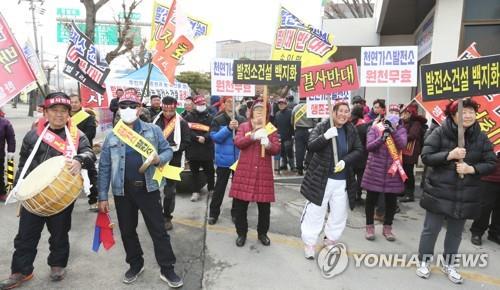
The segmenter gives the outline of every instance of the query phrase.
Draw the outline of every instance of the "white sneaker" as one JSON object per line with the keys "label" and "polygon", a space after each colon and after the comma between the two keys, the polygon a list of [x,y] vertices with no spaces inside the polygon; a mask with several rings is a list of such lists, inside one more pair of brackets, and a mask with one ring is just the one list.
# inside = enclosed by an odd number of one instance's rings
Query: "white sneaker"
{"label": "white sneaker", "polygon": [[305,258],[308,259],[314,259],[315,255],[315,246],[307,245],[306,244],[304,248]]}
{"label": "white sneaker", "polygon": [[416,275],[422,278],[426,279],[430,277],[431,271],[430,263],[422,261],[419,266],[418,266],[416,271]]}
{"label": "white sneaker", "polygon": [[200,194],[196,192],[193,192],[191,198],[189,199],[193,202],[195,202],[199,200],[200,196]]}
{"label": "white sneaker", "polygon": [[331,240],[325,237],[323,241],[323,243],[325,247],[327,246],[331,246],[337,244],[337,242],[333,240]]}
{"label": "white sneaker", "polygon": [[443,273],[447,275],[448,279],[452,282],[456,284],[459,284],[463,283],[463,279],[461,275],[457,272],[454,266],[444,265],[443,266],[441,269]]}

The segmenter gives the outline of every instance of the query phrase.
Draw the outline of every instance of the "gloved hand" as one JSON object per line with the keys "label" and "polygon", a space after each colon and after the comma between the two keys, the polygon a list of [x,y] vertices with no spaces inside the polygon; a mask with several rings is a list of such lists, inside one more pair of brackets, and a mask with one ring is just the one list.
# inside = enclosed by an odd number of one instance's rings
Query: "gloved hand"
{"label": "gloved hand", "polygon": [[334,137],[338,136],[337,128],[336,127],[332,127],[328,129],[324,134],[325,139],[327,139],[328,140],[333,138]]}
{"label": "gloved hand", "polygon": [[334,172],[337,173],[342,171],[343,169],[344,171],[345,166],[345,162],[342,160],[341,160],[336,164]]}
{"label": "gloved hand", "polygon": [[384,130],[383,133],[382,137],[381,137],[384,142],[385,142],[387,138],[391,135],[391,130],[388,128]]}
{"label": "gloved hand", "polygon": [[270,141],[268,137],[266,136],[260,139],[261,146],[262,145],[267,148],[270,145]]}
{"label": "gloved hand", "polygon": [[253,134],[253,139],[255,140],[259,140],[265,137],[267,137],[267,131],[263,128],[262,128],[258,130]]}
{"label": "gloved hand", "polygon": [[384,127],[387,131],[388,129],[390,134],[392,132],[395,130],[393,124],[390,122],[392,121],[386,120],[384,122]]}
{"label": "gloved hand", "polygon": [[7,152],[7,160],[13,160],[15,156],[15,153],[13,152]]}

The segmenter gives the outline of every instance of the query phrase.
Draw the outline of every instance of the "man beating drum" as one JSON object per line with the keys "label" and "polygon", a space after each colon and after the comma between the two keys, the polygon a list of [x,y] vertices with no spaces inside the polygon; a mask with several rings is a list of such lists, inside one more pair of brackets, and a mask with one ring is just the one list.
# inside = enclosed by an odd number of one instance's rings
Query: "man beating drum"
{"label": "man beating drum", "polygon": [[126,261],[130,266],[129,270],[124,274],[123,283],[132,284],[144,270],[144,264],[143,253],[136,230],[138,223],[138,211],[141,212],[153,242],[156,259],[161,268],[160,278],[173,288],[177,288],[183,286],[183,280],[174,272],[174,265],[176,261],[170,241],[170,237],[163,225],[163,220],[161,200],[159,189],[165,185],[165,181],[159,167],[168,163],[172,158],[173,152],[159,127],[138,119],[142,110],[137,93],[133,90],[127,89],[125,95],[120,98],[119,105],[121,120],[115,125],[112,133],[108,134],[103,144],[99,164],[98,183],[99,197],[99,211],[104,212],[109,212],[108,195],[110,184],[114,199],[121,236],[126,254]]}
{"label": "man beating drum", "polygon": [[[17,188],[23,187],[33,189],[37,182],[45,183],[49,173],[34,180],[24,181],[24,175],[33,171],[45,161],[54,157],[63,155],[67,157],[66,161],[62,160],[62,168],[66,167],[64,174],[75,176],[79,175],[82,167],[86,168],[96,160],[95,155],[86,136],[74,126],[69,123],[70,117],[69,113],[71,108],[70,98],[64,93],[56,92],[48,95],[44,102],[44,113],[47,120],[43,119],[39,121],[38,127],[28,132],[24,138],[20,152],[19,169],[16,178]],[[50,233],[49,243],[50,247],[50,253],[48,257],[48,264],[51,268],[50,279],[55,282],[63,279],[65,275],[65,268],[68,261],[70,248],[68,234],[71,227],[71,216],[75,199],[70,199],[70,204],[62,204],[60,209],[54,215],[49,212],[42,214],[36,214],[37,210],[33,207],[27,207],[24,203],[20,210],[19,229],[14,241],[14,252],[11,265],[11,274],[9,278],[0,282],[0,289],[12,289],[31,279],[33,275],[33,264],[36,256],[38,243],[45,223]],[[10,194],[19,199],[15,191]],[[34,204],[43,207],[39,202]],[[44,188],[39,188],[39,193]],[[81,177],[78,176],[81,185]]]}

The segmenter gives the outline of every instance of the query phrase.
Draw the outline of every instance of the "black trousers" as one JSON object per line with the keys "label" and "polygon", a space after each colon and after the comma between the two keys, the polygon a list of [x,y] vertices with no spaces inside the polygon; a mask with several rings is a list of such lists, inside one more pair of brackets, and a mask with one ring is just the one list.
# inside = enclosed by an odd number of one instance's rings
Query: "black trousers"
{"label": "black trousers", "polygon": [[5,176],[5,160],[4,158],[0,158],[0,195],[5,195],[6,193]]}
{"label": "black trousers", "polygon": [[357,186],[356,198],[361,199],[362,193],[362,189],[361,184],[365,168],[363,167],[359,168],[355,168],[353,169],[355,177],[357,184],[358,188]]}
{"label": "black trousers", "polygon": [[[220,214],[220,209],[223,202],[224,197],[226,188],[232,171],[230,168],[224,167],[217,167],[216,171],[217,177],[214,191],[210,205],[209,217],[218,218]],[[231,209],[231,216],[234,217],[234,198],[233,200],[233,205]]]}
{"label": "black trousers", "polygon": [[172,219],[173,218],[172,214],[175,208],[176,183],[176,181],[174,180],[167,179],[166,185],[165,185],[164,189],[163,210],[163,216],[168,219]]}
{"label": "black trousers", "polygon": [[291,170],[295,169],[294,155],[293,152],[293,140],[291,139],[289,140],[282,140],[281,143],[281,149],[280,154],[282,162],[281,166],[283,167],[287,167],[287,165],[289,166]]}
{"label": "black trousers", "polygon": [[213,160],[203,161],[190,160],[189,162],[191,173],[192,171],[193,178],[196,184],[194,186],[194,192],[198,192],[201,190],[202,186],[199,181],[200,168],[203,168],[203,170],[207,178],[207,188],[209,191],[214,190],[215,177],[214,174],[215,174]]}
{"label": "black trousers", "polygon": [[91,168],[88,168],[88,176],[91,184],[90,193],[88,197],[88,203],[91,204],[95,204],[97,201],[98,192],[97,183],[97,175],[98,175],[95,163],[93,163]]}
{"label": "black trousers", "polygon": [[[500,236],[500,183],[482,181],[481,186],[481,214],[479,218],[475,220],[471,226],[470,231],[474,234],[480,235],[482,236],[489,226],[489,234],[493,236]],[[490,221],[490,216],[491,218],[491,224]]]}
{"label": "black trousers", "polygon": [[297,169],[302,170],[304,169],[304,159],[306,155],[308,141],[309,137],[309,133],[308,128],[302,127],[297,127],[295,130],[295,153],[296,165]]}
{"label": "black trousers", "polygon": [[141,186],[136,186],[126,181],[124,189],[124,196],[115,196],[114,198],[122,240],[126,254],[126,262],[133,268],[138,269],[144,265],[143,253],[136,230],[138,223],[138,211],[140,211],[153,241],[155,257],[162,270],[171,269],[176,261],[171,244],[169,235],[164,227],[160,193],[158,190],[151,192],[147,192],[145,185]]}
{"label": "black trousers", "polygon": [[[239,236],[246,236],[248,231],[248,226],[247,213],[249,202],[247,201],[241,200],[234,198],[233,201],[233,205],[235,217],[235,221],[236,231]],[[270,203],[258,202],[258,222],[257,229],[258,235],[267,234],[270,224]]]}
{"label": "black trousers", "polygon": [[71,230],[71,216],[74,206],[74,202],[61,212],[55,215],[47,217],[42,217],[31,213],[21,206],[18,232],[14,240],[14,246],[15,250],[12,258],[11,269],[11,273],[21,273],[25,275],[31,274],[34,269],[33,265],[37,252],[37,248],[45,223],[50,234],[49,243],[49,247],[50,253],[47,260],[49,266],[54,267],[66,267],[68,262],[70,248],[68,232]]}
{"label": "black trousers", "polygon": [[369,225],[374,225],[374,219],[375,205],[377,204],[380,194],[383,194],[385,197],[385,206],[384,225],[392,225],[395,212],[397,205],[397,195],[392,193],[382,193],[370,191],[367,191],[367,194],[365,202],[365,206],[366,224]]}
{"label": "black trousers", "polygon": [[405,189],[404,194],[413,195],[414,195],[415,189],[415,181],[414,168],[414,164],[403,163],[403,168],[408,178],[405,182]]}

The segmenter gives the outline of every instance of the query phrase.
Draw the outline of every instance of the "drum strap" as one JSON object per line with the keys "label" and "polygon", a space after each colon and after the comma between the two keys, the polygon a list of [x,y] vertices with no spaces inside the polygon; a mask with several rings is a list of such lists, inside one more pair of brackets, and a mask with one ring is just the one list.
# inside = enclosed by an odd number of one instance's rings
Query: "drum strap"
{"label": "drum strap", "polygon": [[5,204],[13,203],[17,202],[16,194],[20,185],[24,180],[27,171],[30,166],[37,151],[40,145],[44,135],[45,135],[49,127],[49,124],[47,124],[39,136],[36,142],[34,147],[25,163],[25,164],[21,172],[17,183],[11,191],[8,196],[6,200]]}

